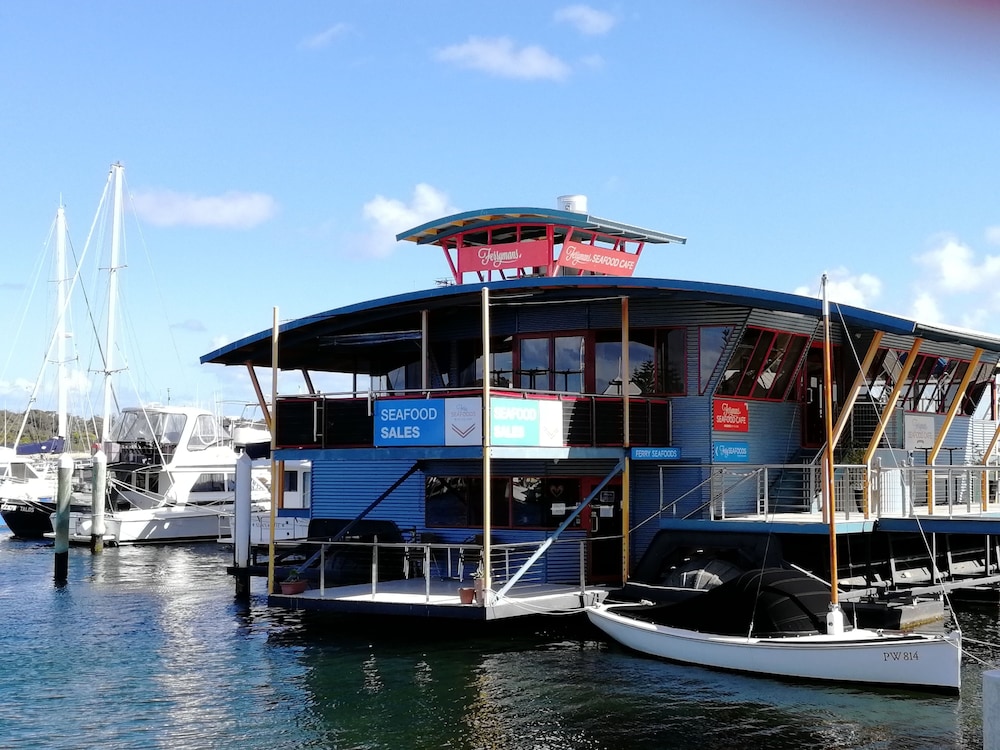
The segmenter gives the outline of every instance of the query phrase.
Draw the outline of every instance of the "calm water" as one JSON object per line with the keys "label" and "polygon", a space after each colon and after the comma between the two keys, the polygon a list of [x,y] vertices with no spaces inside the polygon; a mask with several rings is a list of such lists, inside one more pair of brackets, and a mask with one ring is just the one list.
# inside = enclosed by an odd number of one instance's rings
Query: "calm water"
{"label": "calm water", "polygon": [[[232,580],[223,572],[230,553],[214,544],[181,547],[108,549],[98,557],[83,549],[71,549],[69,584],[54,587],[52,546],[17,542],[0,526],[0,623],[4,632],[0,657],[0,747],[7,748],[285,748],[742,748],[963,748],[982,748],[981,666],[966,658],[962,695],[948,697],[790,684],[683,667],[633,655],[601,640],[583,620],[552,617],[516,633],[464,629],[438,632],[393,623],[385,630],[344,620],[268,609],[258,580],[249,606],[234,602]],[[959,610],[958,617],[967,636],[994,644],[999,642],[997,607]],[[1000,647],[968,644],[980,657],[997,660]]]}

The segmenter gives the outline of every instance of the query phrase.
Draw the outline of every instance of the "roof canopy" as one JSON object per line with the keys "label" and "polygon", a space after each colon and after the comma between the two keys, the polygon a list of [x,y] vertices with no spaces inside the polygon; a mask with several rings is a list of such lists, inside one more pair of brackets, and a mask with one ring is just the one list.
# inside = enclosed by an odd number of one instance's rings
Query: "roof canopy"
{"label": "roof canopy", "polygon": [[410,241],[420,244],[438,244],[449,237],[472,230],[518,223],[533,223],[558,225],[595,232],[609,237],[620,238],[638,242],[659,243],[686,243],[686,238],[591,216],[577,212],[542,208],[522,207],[509,207],[478,210],[460,213],[432,221],[396,235],[397,241]]}
{"label": "roof canopy", "polygon": [[[489,288],[491,304],[520,304],[575,301],[627,297],[634,300],[649,299],[724,304],[805,315],[820,319],[823,313],[821,299],[736,286],[675,280],[587,276],[579,277],[539,277],[441,287],[354,304],[281,324],[278,357],[281,370],[306,369],[315,371],[350,372],[349,362],[358,367],[377,365],[380,356],[398,355],[398,347],[419,345],[420,312],[469,316],[479,321],[482,288]],[[928,341],[977,347],[1000,353],[1000,337],[937,326],[925,326],[906,318],[838,304],[834,315],[850,328],[877,330],[902,336],[921,337]],[[200,362],[271,367],[271,332],[270,328],[204,355]]]}

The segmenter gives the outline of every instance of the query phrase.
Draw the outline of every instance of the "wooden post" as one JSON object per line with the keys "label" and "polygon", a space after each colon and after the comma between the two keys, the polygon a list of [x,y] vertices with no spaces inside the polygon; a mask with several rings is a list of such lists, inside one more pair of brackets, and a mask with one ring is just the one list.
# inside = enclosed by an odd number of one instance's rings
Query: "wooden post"
{"label": "wooden post", "polygon": [[103,552],[104,540],[106,529],[104,517],[107,467],[107,458],[105,453],[99,449],[92,458],[92,474],[91,515],[92,519],[91,548],[92,554],[99,554]]}
{"label": "wooden post", "polygon": [[69,529],[69,516],[72,485],[73,459],[67,454],[62,454],[58,462],[56,511],[53,520],[53,526],[55,533],[54,548],[55,552],[54,571],[54,579],[56,584],[65,584],[68,579]]}

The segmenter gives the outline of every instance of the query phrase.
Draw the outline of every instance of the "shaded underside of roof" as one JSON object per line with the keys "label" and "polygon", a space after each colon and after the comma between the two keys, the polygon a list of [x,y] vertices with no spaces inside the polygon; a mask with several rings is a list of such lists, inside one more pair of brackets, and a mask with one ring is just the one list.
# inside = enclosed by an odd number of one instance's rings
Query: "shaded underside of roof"
{"label": "shaded underside of roof", "polygon": [[[356,352],[376,344],[399,346],[420,340],[419,322],[421,311],[458,312],[480,320],[482,289],[488,288],[491,306],[570,302],[626,297],[631,300],[654,299],[675,302],[702,302],[804,315],[821,319],[823,303],[817,298],[736,286],[676,280],[596,276],[536,277],[434,288],[353,304],[284,323],[279,328],[279,368],[337,372],[343,363],[331,354],[334,341],[340,351],[353,346]],[[901,317],[834,303],[831,314],[851,329],[865,329],[979,348],[1000,353],[1000,338],[970,331],[928,326]],[[267,329],[201,356],[201,363],[271,367],[272,329]]]}
{"label": "shaded underside of roof", "polygon": [[456,234],[498,226],[522,223],[533,223],[569,227],[592,231],[610,237],[618,237],[628,240],[650,243],[686,243],[686,238],[591,216],[579,212],[527,207],[510,207],[487,209],[460,213],[438,219],[403,232],[396,236],[397,241],[410,241],[420,244],[437,243]]}

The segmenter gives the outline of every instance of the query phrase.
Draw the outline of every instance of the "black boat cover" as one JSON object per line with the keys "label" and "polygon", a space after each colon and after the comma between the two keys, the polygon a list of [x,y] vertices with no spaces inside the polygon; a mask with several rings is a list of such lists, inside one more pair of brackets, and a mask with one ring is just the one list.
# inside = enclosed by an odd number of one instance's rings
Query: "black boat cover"
{"label": "black boat cover", "polygon": [[796,633],[826,632],[826,616],[830,601],[829,586],[797,571],[778,568],[767,568],[745,573],[700,595],[671,604],[616,609],[619,614],[673,627],[702,632],[737,636],[751,634],[758,637]]}

